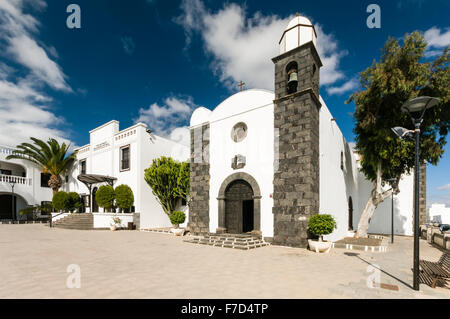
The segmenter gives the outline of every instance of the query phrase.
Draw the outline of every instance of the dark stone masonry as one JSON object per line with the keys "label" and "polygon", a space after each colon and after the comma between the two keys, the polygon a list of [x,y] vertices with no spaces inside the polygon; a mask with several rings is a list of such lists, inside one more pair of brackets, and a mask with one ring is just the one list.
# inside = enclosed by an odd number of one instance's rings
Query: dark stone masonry
{"label": "dark stone masonry", "polygon": [[[322,65],[318,54],[313,43],[309,42],[295,49],[289,51],[273,59],[275,66],[274,128],[279,139],[275,146],[275,163],[277,159],[277,148],[279,153],[278,162],[278,169],[274,175],[274,190],[273,194],[274,204],[273,210],[274,218],[274,244],[298,247],[307,247],[307,227],[310,216],[319,213],[319,111],[321,105],[319,99],[319,69]],[[296,63],[298,74],[298,83],[296,92],[288,94],[287,81],[288,77],[287,68],[292,65],[292,62]]]}
{"label": "dark stone masonry", "polygon": [[191,147],[190,170],[190,194],[191,200],[189,210],[189,215],[188,228],[191,233],[195,235],[204,235],[209,233],[209,196],[210,176],[209,153],[209,124],[205,124],[205,125],[191,129]]}

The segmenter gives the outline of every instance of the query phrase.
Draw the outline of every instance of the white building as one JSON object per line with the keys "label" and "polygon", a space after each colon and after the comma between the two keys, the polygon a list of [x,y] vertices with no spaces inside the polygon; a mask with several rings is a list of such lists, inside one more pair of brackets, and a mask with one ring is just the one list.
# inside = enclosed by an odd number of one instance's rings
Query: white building
{"label": "white building", "polygon": [[[91,201],[85,211],[103,212],[94,199],[98,187],[107,182],[92,185],[91,193],[87,186],[77,179],[80,174],[90,174],[106,176],[115,178],[114,187],[123,184],[130,186],[134,195],[134,204],[132,211],[140,213],[140,228],[167,227],[172,226],[169,219],[153,194],[151,189],[144,179],[144,172],[152,163],[153,159],[163,156],[168,156],[180,161],[185,161],[189,156],[187,147],[168,139],[152,134],[144,123],[136,124],[123,130],[119,130],[119,122],[113,120],[90,131],[90,144],[77,148],[77,159],[72,171],[66,178],[64,190],[77,192],[84,197],[91,195]],[[187,212],[185,205],[182,209]]]}
{"label": "white building", "polygon": [[27,161],[21,160],[6,160],[6,157],[12,153],[14,149],[12,147],[0,146],[0,220],[18,220],[24,218],[17,213],[22,209],[31,206],[41,205],[43,201],[50,201],[52,198],[52,191],[47,184],[48,180],[48,176],[42,173],[39,167]]}
{"label": "white building", "polygon": [[[192,198],[189,227],[194,234],[222,232],[235,233],[256,232],[283,245],[305,246],[306,226],[310,216],[315,213],[332,214],[337,222],[337,229],[325,239],[334,241],[347,236],[349,230],[355,229],[373,186],[359,170],[359,157],[348,144],[325,103],[319,94],[319,78],[320,58],[315,48],[316,36],[314,28],[308,18],[296,17],[289,23],[280,41],[280,56],[273,59],[275,66],[275,92],[257,89],[246,90],[232,95],[212,110],[201,107],[193,112],[190,123],[191,135],[191,192]],[[413,181],[412,176],[405,176],[400,183],[400,193],[394,197],[394,232],[401,235],[412,235]],[[380,234],[391,234],[391,201],[387,200],[376,209],[368,232]]]}
{"label": "white building", "polygon": [[[95,194],[98,188],[107,182],[93,184],[91,190],[77,178],[80,174],[95,175],[111,178],[115,187],[122,184],[130,186],[134,195],[134,203],[132,211],[140,214],[140,228],[167,227],[171,226],[169,219],[160,206],[144,178],[144,170],[151,165],[153,159],[163,156],[170,156],[176,160],[183,161],[187,160],[189,156],[188,147],[162,137],[152,134],[144,123],[139,123],[123,130],[119,130],[119,122],[113,120],[90,131],[90,144],[77,148],[77,159],[69,172],[62,176],[64,183],[61,190],[77,192],[84,198],[85,212],[103,213],[103,209],[98,207],[95,200]],[[28,161],[16,160],[5,160],[6,156],[12,153],[13,148],[0,148],[0,167],[1,171],[0,180],[0,219],[11,219],[12,215],[11,197],[12,191],[9,181],[15,181],[14,193],[17,199],[15,219],[19,219],[18,211],[28,206],[40,205],[42,201],[52,201],[52,191],[47,184],[48,180],[38,167]],[[186,206],[182,204],[180,199],[180,209],[188,213]],[[105,219],[105,227],[109,226],[110,216]],[[94,225],[100,217],[94,219]]]}
{"label": "white building", "polygon": [[434,222],[442,224],[450,224],[450,207],[446,207],[445,204],[432,204],[428,211],[427,221],[430,222]]}

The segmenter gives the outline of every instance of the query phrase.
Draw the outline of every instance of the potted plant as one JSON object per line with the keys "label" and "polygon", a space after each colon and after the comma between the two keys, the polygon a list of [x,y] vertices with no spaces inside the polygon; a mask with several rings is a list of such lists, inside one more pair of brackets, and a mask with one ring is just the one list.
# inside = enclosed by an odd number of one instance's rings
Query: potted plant
{"label": "potted plant", "polygon": [[326,214],[320,215],[322,214],[318,214],[311,217],[309,221],[308,228],[309,232],[319,237],[319,241],[308,239],[309,249],[316,252],[323,252],[327,253],[330,251],[332,243],[327,241],[323,241],[323,235],[327,235],[332,233],[337,226],[335,220],[332,215]]}
{"label": "potted plant", "polygon": [[174,228],[171,229],[171,232],[175,234],[177,236],[182,236],[184,233],[184,229],[180,228],[179,229],[179,224],[182,224],[185,220],[186,216],[184,212],[178,211],[174,211],[170,216],[170,220]]}
{"label": "potted plant", "polygon": [[121,220],[119,217],[113,217],[112,220],[114,222],[110,223],[110,230],[114,231],[118,228],[122,221]]}

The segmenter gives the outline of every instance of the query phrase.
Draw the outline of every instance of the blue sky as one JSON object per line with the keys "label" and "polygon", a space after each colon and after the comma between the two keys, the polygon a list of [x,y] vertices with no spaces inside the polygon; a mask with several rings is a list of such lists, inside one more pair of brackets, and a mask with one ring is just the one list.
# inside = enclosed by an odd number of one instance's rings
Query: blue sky
{"label": "blue sky", "polygon": [[[352,114],[354,106],[343,103],[357,87],[358,74],[379,57],[381,48],[388,37],[400,38],[406,33],[416,30],[423,31],[429,43],[428,55],[432,55],[450,44],[450,32],[448,20],[449,0],[347,1],[274,1],[250,0],[243,2],[228,2],[192,0],[179,1],[145,0],[122,1],[118,0],[0,0],[0,144],[16,145],[34,135],[43,138],[54,136],[77,145],[88,144],[88,131],[112,119],[119,119],[122,129],[143,120],[158,134],[186,142],[186,130],[192,110],[201,105],[211,109],[238,90],[237,83],[241,80],[247,84],[246,88],[273,88],[273,65],[270,59],[278,54],[278,39],[288,22],[297,12],[311,19],[318,30],[319,51],[324,65],[321,71],[321,93],[348,141],[354,140]],[[450,147],[438,167],[428,167],[428,203],[437,202],[450,203]],[[68,29],[66,7],[73,2],[81,7],[81,29]],[[366,7],[375,2],[381,7],[381,29],[368,29]]]}

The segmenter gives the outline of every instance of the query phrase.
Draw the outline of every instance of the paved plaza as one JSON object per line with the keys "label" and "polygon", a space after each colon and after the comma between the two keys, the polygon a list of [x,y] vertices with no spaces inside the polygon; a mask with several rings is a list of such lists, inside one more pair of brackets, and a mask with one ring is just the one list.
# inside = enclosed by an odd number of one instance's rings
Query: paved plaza
{"label": "paved plaza", "polygon": [[[410,287],[412,280],[412,238],[397,237],[395,245],[389,245],[387,253],[374,253],[336,249],[327,254],[316,254],[305,249],[271,246],[245,251],[184,243],[181,237],[165,234],[131,231],[87,231],[50,228],[44,225],[0,225],[0,298],[450,298],[450,290],[442,288],[433,289],[421,284],[421,292],[415,292]],[[381,283],[398,287],[398,291],[381,288],[369,288],[366,283],[368,276],[375,276],[371,265],[379,265]],[[81,288],[67,288],[68,268],[72,264],[79,265],[81,273]],[[442,252],[421,240],[421,258],[437,261]]]}

